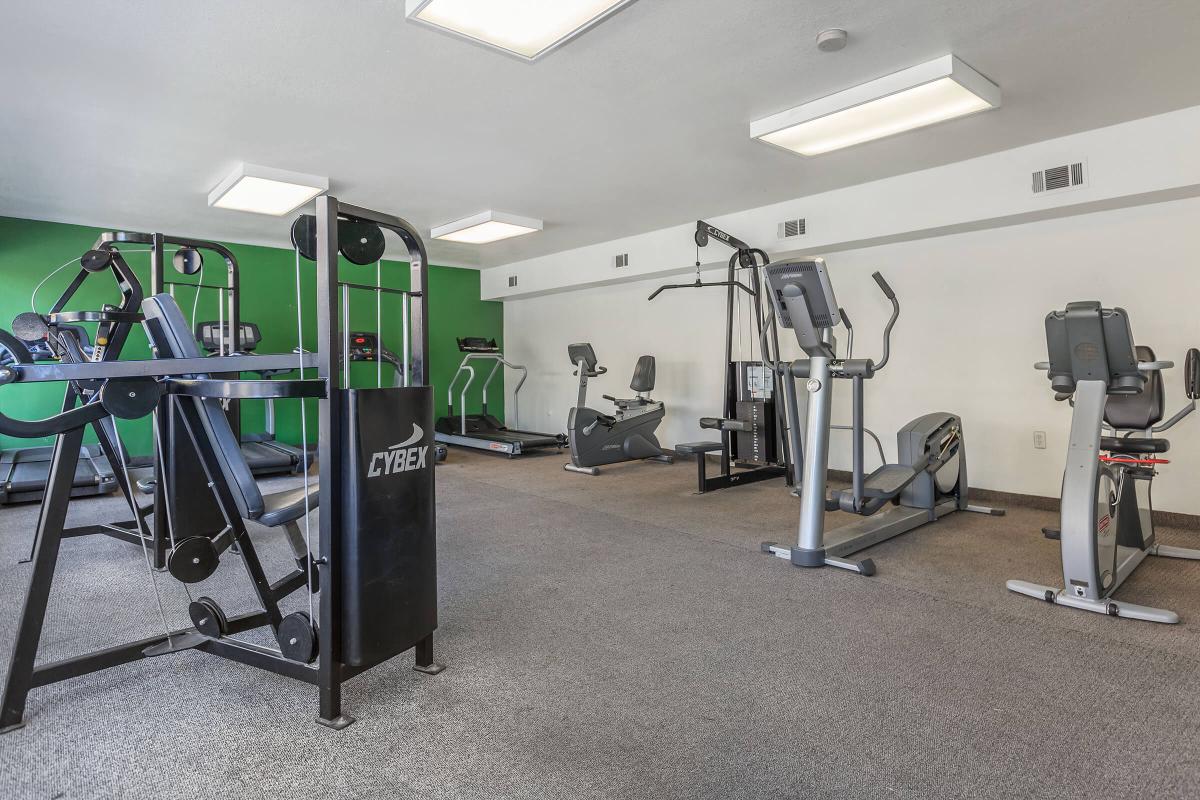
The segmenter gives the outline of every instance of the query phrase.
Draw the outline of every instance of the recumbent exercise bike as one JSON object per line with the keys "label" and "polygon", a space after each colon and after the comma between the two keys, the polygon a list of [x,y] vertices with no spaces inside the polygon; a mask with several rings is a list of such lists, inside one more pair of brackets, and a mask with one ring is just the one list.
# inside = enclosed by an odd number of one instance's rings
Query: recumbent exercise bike
{"label": "recumbent exercise bike", "polygon": [[1063,590],[1016,579],[1006,582],[1009,590],[1052,603],[1109,615],[1164,623],[1178,623],[1176,612],[1113,600],[1112,595],[1148,555],[1200,561],[1200,551],[1158,544],[1155,536],[1150,490],[1157,466],[1170,462],[1160,456],[1169,450],[1169,441],[1153,435],[1168,430],[1193,411],[1200,393],[1200,351],[1189,349],[1185,363],[1186,393],[1190,403],[1165,422],[1162,370],[1173,367],[1173,361],[1158,361],[1150,347],[1134,345],[1127,312],[1121,308],[1102,308],[1098,301],[1068,303],[1065,310],[1051,312],[1045,319],[1048,359],[1034,366],[1047,372],[1057,400],[1070,400],[1073,410],[1066,467],[1062,484],[1059,529],[1043,529],[1046,536],[1060,541],[1064,586]]}
{"label": "recumbent exercise bike", "polygon": [[592,475],[599,474],[598,466],[635,460],[650,460],[668,464],[673,463],[673,457],[665,453],[655,435],[656,428],[665,415],[665,404],[650,398],[647,394],[653,390],[655,381],[655,361],[653,356],[643,355],[637,360],[630,386],[636,394],[632,399],[621,399],[608,395],[602,396],[616,405],[616,415],[606,414],[586,406],[587,380],[607,373],[607,369],[599,365],[591,343],[576,343],[568,345],[568,354],[579,378],[577,405],[570,410],[568,421],[568,441],[572,461],[564,466],[564,470]]}

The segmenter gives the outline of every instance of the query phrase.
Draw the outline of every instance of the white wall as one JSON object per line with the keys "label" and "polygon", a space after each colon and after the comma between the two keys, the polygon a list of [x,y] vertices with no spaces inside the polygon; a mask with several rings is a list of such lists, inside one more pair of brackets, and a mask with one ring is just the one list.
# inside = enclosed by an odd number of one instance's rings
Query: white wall
{"label": "white wall", "polygon": [[[857,355],[878,355],[880,331],[890,308],[868,275],[879,268],[897,291],[903,310],[894,335],[892,363],[867,386],[866,423],[880,434],[889,457],[895,457],[894,431],[909,419],[932,410],[951,410],[963,416],[969,449],[972,486],[1046,496],[1058,495],[1069,423],[1070,407],[1053,401],[1048,382],[1031,364],[1045,357],[1043,317],[1069,301],[1094,299],[1129,310],[1137,340],[1180,364],[1186,348],[1200,345],[1200,272],[1200,199],[1183,199],[832,253],[828,261],[838,299],[855,321]],[[562,431],[576,389],[565,351],[569,342],[590,340],[610,374],[591,383],[591,405],[603,408],[602,393],[624,395],[637,356],[648,352],[658,359],[657,398],[667,402],[667,417],[661,429],[664,444],[714,438],[696,425],[698,416],[720,414],[724,292],[718,289],[674,291],[648,303],[645,297],[664,279],[659,278],[506,301],[505,336],[508,357],[531,368],[514,425],[541,430]],[[1200,515],[1200,494],[1194,477],[1200,469],[1200,417],[1199,413],[1170,434],[1172,460],[1156,481],[1156,508]],[[1181,367],[1167,373],[1168,414],[1183,404]],[[848,438],[834,438],[830,466],[848,468]],[[848,386],[839,385],[834,422],[849,422]],[[1033,449],[1034,430],[1047,431],[1049,449]],[[799,355],[793,341],[784,350]]]}
{"label": "white wall", "polygon": [[[1200,195],[1200,110],[1198,106],[983,156],[965,161],[707,219],[711,223],[779,257],[800,247],[807,252],[830,253],[899,241],[938,236]],[[484,299],[513,299],[661,276],[688,269],[695,257],[689,214],[704,213],[687,209],[687,198],[680,197],[680,225],[482,271],[480,288]],[[1086,164],[1087,184],[1080,188],[1036,194],[1031,191],[1032,171],[1079,161]],[[807,234],[795,240],[777,239],[778,222],[798,217],[807,219]],[[700,253],[704,261],[724,263],[729,251],[714,243]],[[613,267],[613,255],[627,252],[630,266],[619,270]],[[517,277],[517,287],[509,287],[509,276]]]}

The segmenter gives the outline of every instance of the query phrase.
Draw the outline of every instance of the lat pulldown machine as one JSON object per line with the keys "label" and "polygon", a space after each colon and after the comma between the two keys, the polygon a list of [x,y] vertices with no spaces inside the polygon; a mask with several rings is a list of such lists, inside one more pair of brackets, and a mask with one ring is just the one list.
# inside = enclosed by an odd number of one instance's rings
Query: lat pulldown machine
{"label": "lat pulldown machine", "polygon": [[[433,662],[433,633],[437,623],[432,437],[432,388],[427,384],[428,330],[427,262],[423,241],[405,220],[318,197],[316,218],[301,217],[310,228],[316,264],[317,348],[292,354],[202,357],[190,326],[169,293],[147,298],[139,313],[123,311],[88,312],[120,342],[136,321],[143,321],[158,358],[150,360],[0,366],[0,384],[58,381],[68,383],[62,412],[41,420],[16,420],[0,414],[0,433],[21,437],[56,436],[49,480],[38,523],[30,587],[22,608],[0,711],[0,732],[21,727],[29,690],[122,664],[184,650],[205,652],[307,682],[319,688],[319,722],[338,729],[354,722],[341,709],[341,683],[411,648],[417,670],[433,674],[442,668]],[[163,413],[173,405],[203,468],[207,485],[173,487],[171,469],[163,469],[160,495],[209,490],[225,524],[178,540],[171,532],[168,570],[186,587],[213,574],[224,560],[241,561],[260,608],[228,617],[211,597],[193,598],[188,609],[194,626],[172,631],[162,610],[162,634],[49,663],[35,664],[69,502],[71,480],[87,426]],[[318,399],[320,481],[270,495],[260,494],[219,401],[223,398],[269,398]],[[350,350],[349,293],[353,289],[402,294],[406,319],[403,386],[359,390],[349,386],[346,353]],[[410,289],[397,291],[341,279],[337,253],[383,236],[384,229],[397,234],[409,251]],[[296,567],[272,583],[248,533],[247,520],[284,531],[295,556]],[[299,379],[262,381],[214,378],[219,374],[285,369],[298,368]],[[240,639],[238,634],[266,627],[274,636],[279,649]],[[279,602],[304,589],[309,609],[284,615]],[[110,271],[122,282],[115,255],[97,251],[94,273]],[[142,521],[147,573],[163,609]],[[318,541],[312,541],[308,514],[320,504]],[[300,247],[296,250],[297,310],[301,307]],[[126,499],[134,503],[123,461],[118,460]],[[340,298],[344,324],[337,326]],[[56,319],[44,321],[54,333]]]}
{"label": "lat pulldown machine", "polygon": [[[662,292],[671,290],[726,287],[725,366],[722,416],[700,418],[700,428],[719,431],[720,440],[683,443],[675,445],[674,452],[680,455],[695,455],[697,462],[697,494],[783,476],[789,485],[798,484],[799,470],[792,462],[798,453],[788,438],[789,420],[796,420],[796,409],[790,406],[786,411],[776,403],[783,389],[782,378],[771,371],[765,363],[778,359],[778,331],[773,319],[764,323],[764,305],[758,270],[770,262],[766,253],[703,221],[697,221],[694,239],[697,247],[696,276],[692,283],[669,284],[658,287],[648,298],[651,302]],[[728,260],[726,279],[721,281],[702,281],[700,273],[699,248],[705,247],[712,238],[736,250]],[[745,324],[751,325],[751,359],[734,361],[735,310],[739,315],[744,307],[748,308]],[[720,452],[720,473],[711,477],[706,471],[706,453]],[[761,344],[764,349],[759,359],[753,359],[753,348]],[[739,271],[745,271],[745,280],[738,280]]]}

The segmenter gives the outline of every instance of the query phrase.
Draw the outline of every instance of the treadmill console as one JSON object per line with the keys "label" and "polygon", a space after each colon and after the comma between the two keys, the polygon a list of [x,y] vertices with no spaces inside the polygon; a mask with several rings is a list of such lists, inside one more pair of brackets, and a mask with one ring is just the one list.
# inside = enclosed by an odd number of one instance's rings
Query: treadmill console
{"label": "treadmill console", "polygon": [[460,351],[468,353],[500,353],[500,347],[494,338],[490,339],[483,337],[458,337],[457,342]]}
{"label": "treadmill console", "polygon": [[[226,321],[207,321],[197,324],[195,331],[195,336],[205,351],[211,354],[223,350],[227,351],[232,349],[230,338],[230,323]],[[239,339],[240,351],[245,352],[254,351],[262,339],[260,330],[255,323],[247,322],[241,322],[239,326],[240,332]]]}
{"label": "treadmill console", "polygon": [[370,332],[351,332],[349,338],[349,357],[351,361],[375,360],[378,349],[378,340],[375,334]]}

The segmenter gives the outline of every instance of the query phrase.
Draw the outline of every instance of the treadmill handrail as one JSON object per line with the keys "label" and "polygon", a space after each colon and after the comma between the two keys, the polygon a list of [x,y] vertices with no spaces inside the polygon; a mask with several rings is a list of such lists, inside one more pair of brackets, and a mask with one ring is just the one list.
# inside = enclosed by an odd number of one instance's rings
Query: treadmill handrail
{"label": "treadmill handrail", "polygon": [[498,368],[502,364],[521,373],[521,376],[513,391],[513,416],[519,418],[519,393],[528,376],[528,367],[508,361],[500,352],[467,352],[447,387],[447,403],[451,410],[454,405],[454,387],[459,377],[464,371],[469,373],[469,378],[459,394],[461,431],[462,435],[466,437],[466,394],[475,376],[474,368],[468,363],[472,360],[490,360],[496,362],[484,383],[482,389],[482,400],[486,408],[487,389]]}

